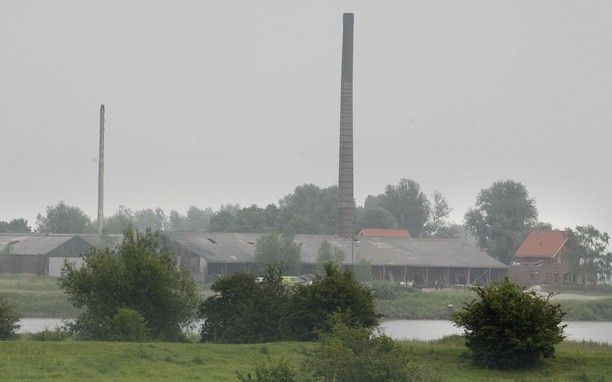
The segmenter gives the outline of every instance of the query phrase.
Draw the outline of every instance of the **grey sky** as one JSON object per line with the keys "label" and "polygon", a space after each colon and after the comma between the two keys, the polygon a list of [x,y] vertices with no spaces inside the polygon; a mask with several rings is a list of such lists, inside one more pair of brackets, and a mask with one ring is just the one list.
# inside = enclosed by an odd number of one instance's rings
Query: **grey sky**
{"label": "grey sky", "polygon": [[275,202],[299,184],[311,182],[325,187],[337,182],[341,24],[343,11],[355,11],[355,186],[357,202],[406,176],[417,180],[428,194],[439,189],[452,205],[457,222],[479,192],[495,180],[509,178],[523,182],[536,199],[541,219],[562,227],[590,223],[612,232],[612,156],[610,152],[612,111],[612,1],[388,1],[339,2],[243,1],[238,2],[188,1],[2,1],[0,11],[0,219],[24,216],[32,220],[37,212],[61,199],[81,207],[94,219],[96,207],[98,104],[107,105],[106,166],[106,215],[112,214],[121,203],[134,209],[157,206],[184,212],[190,205],[218,207],[221,203],[260,204]]}

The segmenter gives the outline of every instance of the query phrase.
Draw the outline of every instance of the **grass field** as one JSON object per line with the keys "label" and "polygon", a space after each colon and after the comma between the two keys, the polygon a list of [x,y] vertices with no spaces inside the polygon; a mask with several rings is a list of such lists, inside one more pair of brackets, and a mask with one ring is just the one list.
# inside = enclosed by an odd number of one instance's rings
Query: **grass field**
{"label": "grass field", "polygon": [[[0,341],[0,375],[3,381],[42,380],[69,381],[85,380],[92,381],[112,380],[133,381],[197,380],[204,381],[236,381],[236,371],[249,371],[269,357],[274,360],[282,358],[295,367],[299,367],[305,355],[313,347],[313,343],[283,343],[240,345],[208,344],[79,342],[74,341],[52,342],[39,342],[28,340]],[[460,337],[453,337],[434,342],[403,342],[410,351],[414,362],[431,368],[443,381],[605,381],[612,377],[612,346],[583,343],[564,343],[558,346],[557,355],[554,359],[546,360],[540,367],[518,371],[498,371],[486,370],[475,367],[462,355],[465,351]]]}

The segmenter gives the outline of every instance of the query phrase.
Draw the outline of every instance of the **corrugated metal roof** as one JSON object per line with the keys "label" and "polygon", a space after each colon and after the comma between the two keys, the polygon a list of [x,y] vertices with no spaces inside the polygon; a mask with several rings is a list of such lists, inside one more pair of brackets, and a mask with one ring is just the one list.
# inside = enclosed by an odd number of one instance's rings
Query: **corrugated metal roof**
{"label": "corrugated metal roof", "polygon": [[[0,253],[7,252],[12,255],[21,255],[28,256],[45,255],[57,248],[61,245],[78,236],[93,246],[98,246],[101,242],[99,235],[95,234],[28,234],[0,233]],[[109,235],[109,239],[113,245],[117,245],[122,239],[122,235]]]}
{"label": "corrugated metal roof", "polygon": [[74,237],[74,235],[52,234],[0,234],[0,252],[4,253],[7,252],[12,255],[44,255]]}
{"label": "corrugated metal roof", "polygon": [[[506,268],[504,264],[489,256],[472,245],[457,239],[393,238],[364,238],[353,243],[354,259],[364,258],[374,265],[396,265],[400,266],[437,267]],[[218,233],[196,232],[161,232],[169,241],[173,241],[183,246],[210,263],[250,263],[254,261],[255,246],[258,238],[264,234],[250,233]],[[351,264],[351,244],[350,240],[330,235],[296,235],[294,239],[302,244],[302,262],[308,264],[316,263],[319,247],[324,240],[328,240],[332,244],[342,249],[345,254],[344,264]]]}

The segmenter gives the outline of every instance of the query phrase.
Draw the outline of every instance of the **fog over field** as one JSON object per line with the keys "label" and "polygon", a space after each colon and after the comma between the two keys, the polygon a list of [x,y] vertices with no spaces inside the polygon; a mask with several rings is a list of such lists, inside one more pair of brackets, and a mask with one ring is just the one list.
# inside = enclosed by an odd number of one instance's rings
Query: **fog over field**
{"label": "fog over field", "polygon": [[454,209],[452,218],[459,223],[480,190],[500,179],[520,180],[536,200],[541,219],[559,227],[592,224],[603,231],[612,232],[612,1],[552,1],[540,2],[441,1],[387,2],[358,1],[260,2],[159,1],[41,2],[3,0],[0,9],[0,220],[25,216],[33,225],[36,213],[59,200],[79,206],[95,219],[97,200],[98,108],[106,104],[106,215],[112,214],[120,204],[136,209],[156,206],[184,211],[191,205],[217,207],[224,203],[265,205],[276,201],[301,183],[329,186],[337,181],[342,12],[355,12],[355,191],[358,204],[404,177],[416,179],[428,194],[439,189]]}

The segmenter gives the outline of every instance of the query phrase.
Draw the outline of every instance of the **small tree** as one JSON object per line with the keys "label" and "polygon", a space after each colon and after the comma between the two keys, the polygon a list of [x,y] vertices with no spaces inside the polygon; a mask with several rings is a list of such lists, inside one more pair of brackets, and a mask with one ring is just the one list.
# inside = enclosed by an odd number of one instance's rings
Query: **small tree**
{"label": "small tree", "polygon": [[84,311],[77,319],[73,329],[79,337],[90,339],[114,339],[116,335],[114,321],[128,319],[129,314],[117,315],[123,308],[133,310],[140,314],[146,323],[147,330],[153,339],[176,340],[181,336],[181,327],[189,322],[194,316],[197,300],[197,295],[194,282],[186,270],[177,268],[175,259],[165,250],[160,249],[157,236],[149,230],[145,233],[125,231],[123,243],[116,249],[94,248],[85,258],[83,267],[77,268],[70,263],[65,264],[59,283],[73,305]]}
{"label": "small tree", "polygon": [[325,268],[325,275],[316,277],[311,285],[298,285],[290,296],[285,308],[285,313],[283,317],[283,331],[286,338],[302,340],[310,340],[315,338],[317,331],[329,331],[329,320],[331,315],[335,313],[341,313],[347,324],[351,326],[368,328],[375,327],[378,323],[378,316],[374,308],[374,300],[371,289],[359,283],[351,270],[341,271],[334,263],[326,263]]}
{"label": "small tree", "polygon": [[331,262],[335,264],[341,268],[345,258],[345,253],[339,248],[335,246],[332,246],[330,242],[324,239],[318,251],[317,264],[317,270],[319,274],[324,274],[325,270],[324,267],[326,263]]}
{"label": "small tree", "polygon": [[356,276],[359,281],[364,282],[369,282],[373,280],[372,271],[372,266],[371,262],[364,257],[358,256],[358,260],[355,269]]}
{"label": "small tree", "polygon": [[604,279],[610,275],[612,257],[606,251],[609,241],[609,234],[601,232],[589,224],[589,226],[578,226],[573,230],[567,229],[568,238],[567,245],[568,251],[566,255],[566,260],[575,276],[581,274],[584,288],[586,289],[589,280],[596,286],[598,279]]}
{"label": "small tree", "polygon": [[7,302],[4,296],[0,295],[0,340],[4,340],[14,338],[16,334],[16,331],[20,328],[19,321],[19,316],[13,306]]}
{"label": "small tree", "polygon": [[456,326],[465,327],[466,345],[471,352],[475,362],[481,366],[500,368],[511,368],[524,367],[535,364],[542,358],[553,357],[555,349],[554,345],[562,341],[564,326],[560,324],[564,314],[559,305],[550,303],[549,299],[551,295],[544,299],[531,292],[526,292],[508,278],[501,282],[489,286],[473,288],[481,299],[467,303],[463,309],[451,317]]}
{"label": "small tree", "polygon": [[298,274],[301,267],[301,243],[294,242],[294,236],[290,234],[284,233],[280,235],[276,233],[261,236],[257,241],[255,253],[255,261],[259,269],[262,270],[267,266],[273,264],[282,264],[284,269],[284,273],[293,275]]}

